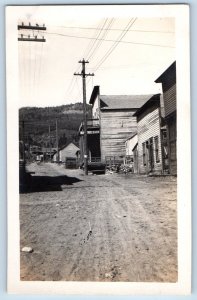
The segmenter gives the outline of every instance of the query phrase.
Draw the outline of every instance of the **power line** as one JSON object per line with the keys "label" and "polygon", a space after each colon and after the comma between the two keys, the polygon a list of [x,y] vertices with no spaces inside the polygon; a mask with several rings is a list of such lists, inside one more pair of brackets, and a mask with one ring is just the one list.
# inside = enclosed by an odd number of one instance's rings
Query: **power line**
{"label": "power line", "polygon": [[[97,50],[98,52],[98,50],[103,42],[104,39],[107,33],[107,31],[106,30],[102,30],[101,32],[100,30],[100,36],[98,36],[98,40],[97,38],[95,46],[94,48],[92,52],[92,54],[91,52],[88,56],[88,60],[94,55]],[[109,24],[108,25],[106,21],[106,26],[107,24],[106,28],[109,28],[110,23],[111,25],[111,20],[109,20]],[[102,28],[105,29],[105,27]],[[108,19],[107,20],[108,22]]]}
{"label": "power line", "polygon": [[34,72],[33,85],[33,89],[34,97],[36,97],[36,74],[37,60],[36,45],[35,43],[34,48],[34,55],[35,53],[34,62]]}
{"label": "power line", "polygon": [[[147,32],[154,33],[159,33],[170,34],[174,34],[174,32],[172,31],[168,31],[146,30],[145,30],[132,29],[128,31],[131,32],[144,32],[149,33]],[[90,27],[82,27],[66,26],[55,26],[53,27],[63,28],[74,29],[91,30],[99,30],[102,28]],[[110,31],[122,31],[122,29],[117,28],[114,28],[110,29]],[[104,29],[102,30],[106,30],[108,29]]]}
{"label": "power line", "polygon": [[96,48],[96,44],[98,40],[99,41],[101,40],[99,38],[103,30],[103,27],[104,29],[106,22],[107,24],[108,19],[105,19],[103,24],[99,32],[96,37],[97,38],[92,38],[94,41],[91,48],[90,49],[87,55],[86,54],[87,58],[91,52],[93,48]]}
{"label": "power line", "polygon": [[[97,40],[108,19],[104,19],[104,24],[102,21],[98,24],[98,27],[102,25],[101,29],[100,29],[99,33],[97,33],[95,38],[92,38],[85,51],[83,55],[83,57],[87,57],[91,52],[95,45]],[[66,95],[68,92],[70,96],[73,91],[76,84],[77,83],[78,85],[78,82],[75,76],[75,82],[74,79],[74,74],[67,90]],[[76,93],[76,97],[77,99],[80,95],[80,92],[82,91],[78,91],[77,95]],[[78,64],[76,72],[78,72],[80,67]],[[95,49],[93,51],[97,48],[95,46]],[[103,23],[103,25],[101,24]],[[96,34],[96,31],[95,32]]]}
{"label": "power line", "polygon": [[82,91],[82,86],[80,89],[79,84],[77,79],[79,78],[75,77],[76,83],[77,83],[78,93],[76,99],[78,96],[79,95],[80,95]]}
{"label": "power line", "polygon": [[133,19],[135,20],[132,19],[129,21],[125,28],[125,29],[119,36],[112,46],[111,46],[103,57],[97,65],[96,64],[95,70],[97,70],[104,62],[115,49],[121,41],[126,34],[129,28],[130,30],[131,26],[136,22],[137,18]]}
{"label": "power line", "polygon": [[[174,46],[166,45],[157,44],[147,43],[136,42],[126,41],[122,41],[122,40],[119,42],[127,44],[141,45],[148,46],[152,46],[166,48],[175,48]],[[59,36],[75,38],[84,39],[94,40],[96,38],[81,36],[77,36],[64,34],[51,32],[47,32],[47,34],[55,35]],[[116,40],[110,39],[97,39],[100,40],[107,42],[116,42]]]}
{"label": "power line", "polygon": [[112,25],[114,21],[114,19],[112,19],[107,26],[107,28],[104,28],[103,33],[100,40],[98,40],[97,44],[94,50],[91,54],[92,55],[88,56],[88,60],[90,60],[97,51],[98,53],[98,51],[101,46],[101,45],[105,39],[106,35],[107,37],[108,31]]}
{"label": "power line", "polygon": [[[85,53],[87,53],[82,56],[84,57],[88,56],[91,52],[96,43],[97,40],[108,19],[105,19],[101,29],[99,33],[97,33],[97,36],[91,40],[91,41],[88,45],[88,47],[87,47],[85,52]],[[75,82],[74,80],[74,76],[73,74],[72,80],[71,80],[66,92],[67,95],[69,92],[69,96],[73,91],[74,87],[75,87],[76,83],[78,84],[76,77],[75,78]],[[77,95],[76,93],[76,98],[80,95],[80,91],[78,91]],[[79,64],[76,71],[77,72],[78,72],[80,67]],[[101,22],[100,22],[98,26],[100,26]]]}
{"label": "power line", "polygon": [[40,46],[41,49],[40,50],[39,60],[38,69],[38,81],[39,89],[40,91],[40,86],[42,81],[41,78],[41,74],[42,68],[41,70],[42,66],[43,54],[43,44],[44,46],[43,42]]}
{"label": "power line", "polygon": [[29,89],[29,94],[30,96],[28,97],[31,97],[31,86],[30,88],[31,80],[31,43],[29,43],[29,53],[28,66],[28,70],[29,68],[28,73],[29,86],[28,91]]}
{"label": "power line", "polygon": [[[85,57],[87,57],[91,50],[93,46],[94,42],[95,41],[91,40],[88,45],[82,56]],[[92,37],[94,37],[94,34],[96,34],[97,29],[98,28],[102,25],[102,19],[99,23],[97,28],[96,27],[93,35]],[[98,36],[98,32],[96,36],[97,38]],[[104,21],[105,23],[105,18]]]}

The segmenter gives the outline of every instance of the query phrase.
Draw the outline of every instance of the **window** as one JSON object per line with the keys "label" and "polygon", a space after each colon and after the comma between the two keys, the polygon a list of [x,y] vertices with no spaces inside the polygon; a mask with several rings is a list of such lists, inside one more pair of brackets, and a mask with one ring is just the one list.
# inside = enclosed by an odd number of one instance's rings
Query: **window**
{"label": "window", "polygon": [[155,156],[156,162],[159,162],[160,161],[159,154],[159,140],[157,135],[154,139],[155,145]]}
{"label": "window", "polygon": [[165,129],[163,129],[162,132],[163,141],[165,141],[167,138],[167,130]]}
{"label": "window", "polygon": [[146,163],[146,144],[144,143],[142,143],[143,155],[143,164],[145,167]]}

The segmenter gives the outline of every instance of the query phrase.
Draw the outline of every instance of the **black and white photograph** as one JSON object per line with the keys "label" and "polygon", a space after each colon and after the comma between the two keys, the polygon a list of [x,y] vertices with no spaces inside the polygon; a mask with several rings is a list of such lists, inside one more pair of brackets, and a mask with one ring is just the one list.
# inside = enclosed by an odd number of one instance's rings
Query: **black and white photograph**
{"label": "black and white photograph", "polygon": [[[182,5],[79,5],[40,5],[36,6],[8,6],[6,11],[7,61],[8,175],[8,279],[11,291],[23,292],[40,290],[50,291],[55,284],[61,283],[60,289],[71,284],[71,293],[89,293],[88,284],[96,284],[95,293],[108,293],[121,293],[121,284],[123,284],[123,294],[136,293],[190,293],[190,246],[190,159],[189,112],[190,108],[189,81],[189,44],[188,5]],[[9,190],[9,184],[15,185]]]}

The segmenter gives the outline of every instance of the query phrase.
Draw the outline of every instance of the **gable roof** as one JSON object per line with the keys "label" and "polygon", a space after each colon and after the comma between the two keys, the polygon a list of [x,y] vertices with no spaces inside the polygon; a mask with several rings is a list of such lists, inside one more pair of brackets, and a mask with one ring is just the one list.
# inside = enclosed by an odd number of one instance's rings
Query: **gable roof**
{"label": "gable roof", "polygon": [[159,77],[154,81],[157,83],[159,83],[164,82],[162,81],[169,77],[176,78],[176,61],[174,61]]}
{"label": "gable roof", "polygon": [[100,95],[100,104],[101,110],[110,110],[129,109],[137,109],[141,107],[145,103],[153,96],[151,95]]}
{"label": "gable roof", "polygon": [[60,148],[59,147],[59,151],[63,150],[63,149],[67,148],[72,145],[78,150],[80,150],[78,146],[77,146],[72,142],[68,142],[68,143]]}
{"label": "gable roof", "polygon": [[94,105],[94,103],[96,99],[97,95],[99,95],[99,91],[100,87],[98,86],[94,86],[92,93],[90,98],[89,103],[90,104]]}
{"label": "gable roof", "polygon": [[148,108],[156,104],[157,104],[159,108],[160,104],[160,95],[162,94],[157,94],[153,95],[150,99],[149,97],[149,100],[145,102],[143,106],[142,106],[135,112],[133,116],[138,116],[142,113]]}
{"label": "gable roof", "polygon": [[127,141],[133,138],[137,135],[137,132],[134,133],[128,137],[125,141]]}

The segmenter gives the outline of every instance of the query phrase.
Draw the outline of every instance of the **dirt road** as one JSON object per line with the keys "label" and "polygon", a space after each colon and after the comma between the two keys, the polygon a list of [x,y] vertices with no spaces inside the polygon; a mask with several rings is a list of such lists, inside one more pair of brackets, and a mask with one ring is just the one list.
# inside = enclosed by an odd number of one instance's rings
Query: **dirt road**
{"label": "dirt road", "polygon": [[32,177],[32,190],[20,195],[20,203],[21,249],[26,246],[32,247],[34,251],[30,253],[21,252],[21,280],[74,281],[144,281],[149,282],[156,281],[175,282],[177,278],[177,268],[176,185],[176,179],[169,177],[150,178],[142,176],[112,174],[108,175],[94,175],[84,176],[81,170],[66,170],[63,166],[47,163],[38,165],[34,163],[29,166],[29,170],[36,172]]}

